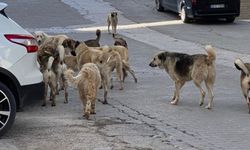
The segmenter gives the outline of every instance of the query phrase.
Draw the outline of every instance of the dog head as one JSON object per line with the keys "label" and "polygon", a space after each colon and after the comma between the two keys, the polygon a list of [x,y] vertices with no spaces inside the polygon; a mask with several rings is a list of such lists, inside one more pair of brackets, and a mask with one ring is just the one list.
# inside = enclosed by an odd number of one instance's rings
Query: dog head
{"label": "dog head", "polygon": [[72,55],[75,56],[76,56],[75,50],[80,43],[79,41],[76,41],[72,39],[65,39],[62,44],[65,49],[69,49],[70,50]]}
{"label": "dog head", "polygon": [[117,12],[113,11],[115,12],[111,12],[111,17],[113,18],[117,17]]}
{"label": "dog head", "polygon": [[34,35],[37,41],[38,45],[40,45],[45,41],[46,37],[47,36],[45,32],[41,31],[37,31],[33,33],[35,34]]}
{"label": "dog head", "polygon": [[156,54],[152,60],[149,65],[151,67],[158,67],[162,69],[165,67],[163,66],[165,61],[167,60],[167,56],[168,52],[161,52],[157,54]]}

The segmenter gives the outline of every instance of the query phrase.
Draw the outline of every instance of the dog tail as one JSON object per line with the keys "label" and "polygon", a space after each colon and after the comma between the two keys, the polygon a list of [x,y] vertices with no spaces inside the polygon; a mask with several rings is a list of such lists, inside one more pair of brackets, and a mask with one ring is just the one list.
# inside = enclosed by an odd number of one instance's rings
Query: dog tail
{"label": "dog tail", "polygon": [[249,71],[245,64],[244,63],[241,59],[237,58],[234,62],[235,66],[238,70],[240,70],[246,74],[248,76],[249,75]]}
{"label": "dog tail", "polygon": [[67,80],[71,85],[72,83],[75,88],[77,84],[77,75],[75,78],[73,75],[74,71],[70,69],[69,69],[64,72],[66,80]]}
{"label": "dog tail", "polygon": [[101,31],[102,30],[98,29],[96,31],[96,39],[99,43],[101,35]]}
{"label": "dog tail", "polygon": [[208,52],[208,60],[213,61],[216,59],[216,53],[214,48],[210,45],[206,45],[205,49],[206,49],[207,54]]}
{"label": "dog tail", "polygon": [[50,56],[48,60],[47,67],[48,76],[50,77],[52,74],[52,69],[51,69],[54,61],[54,57]]}
{"label": "dog tail", "polygon": [[58,53],[59,51],[60,64],[62,64],[65,56],[65,50],[63,46],[62,45],[58,45],[57,48]]}

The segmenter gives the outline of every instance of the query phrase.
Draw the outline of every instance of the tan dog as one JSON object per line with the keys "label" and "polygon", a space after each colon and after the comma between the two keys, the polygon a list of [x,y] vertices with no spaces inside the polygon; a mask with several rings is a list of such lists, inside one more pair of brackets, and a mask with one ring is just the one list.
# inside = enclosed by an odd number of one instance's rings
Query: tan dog
{"label": "tan dog", "polygon": [[[92,48],[88,47],[85,43],[73,40],[74,39],[66,39],[63,43],[62,45],[66,48],[71,50],[71,54],[77,57],[77,67],[79,71],[83,65],[87,63],[96,63],[98,62],[98,58],[102,55],[103,52],[94,48]],[[109,83],[109,77],[108,73],[105,68],[98,68],[100,69],[101,77],[104,88],[104,100],[103,104],[107,104],[107,98]]]}
{"label": "tan dog", "polygon": [[48,60],[48,62],[46,66],[46,68],[43,72],[43,79],[45,86],[45,90],[43,102],[42,106],[46,106],[46,101],[48,89],[48,85],[49,86],[51,91],[50,92],[50,99],[52,102],[51,106],[56,106],[55,100],[56,92],[56,84],[57,86],[56,79],[56,74],[54,70],[53,72],[52,65],[54,61],[54,57],[50,56]]}
{"label": "tan dog", "polygon": [[108,26],[108,31],[110,34],[110,24],[112,28],[112,33],[116,34],[118,22],[118,16],[117,12],[111,12],[108,16],[107,20]]}
{"label": "tan dog", "polygon": [[95,64],[91,63],[87,63],[83,65],[82,68],[76,77],[73,77],[73,70],[67,70],[65,73],[66,77],[70,83],[74,84],[78,89],[78,92],[83,105],[83,116],[85,116],[87,120],[88,118],[89,120],[90,114],[95,114],[95,105],[97,93],[97,91],[100,85],[101,81],[100,73],[99,70]]}
{"label": "tan dog", "polygon": [[[120,90],[122,90],[124,89],[123,78],[123,73],[122,69],[123,65],[121,57],[119,53],[110,49],[107,46],[107,49],[103,48],[103,52],[102,55],[99,56],[97,61],[96,63],[98,64],[99,68],[104,68],[101,70],[104,70],[108,76],[107,77],[111,84],[111,89],[113,88],[113,84],[111,79],[111,75],[115,68],[116,69],[117,77],[117,78],[120,83]],[[107,83],[108,85],[110,84],[108,83]]]}
{"label": "tan dog", "polygon": [[206,50],[208,54],[209,55],[202,54],[190,55],[181,53],[167,52],[162,52],[155,55],[153,59],[150,63],[149,66],[154,67],[158,67],[161,69],[165,69],[171,78],[175,83],[175,90],[174,95],[172,99],[171,104],[176,105],[178,104],[180,91],[182,87],[185,83],[187,81],[193,80],[195,85],[199,88],[201,94],[200,105],[201,106],[203,105],[205,96],[205,91],[202,89],[201,84],[204,80],[208,91],[209,101],[208,106],[207,104],[206,108],[210,109],[212,108],[213,98],[214,97],[213,92],[213,84],[214,86],[216,72],[215,71],[215,64],[216,54],[214,49],[209,45],[210,46],[206,46]]}
{"label": "tan dog", "polygon": [[[125,71],[127,71],[131,74],[134,79],[135,83],[137,83],[137,79],[134,72],[131,68],[128,62],[129,60],[128,53],[128,49],[123,46],[118,45],[116,46],[108,46],[109,50],[115,51],[119,53],[121,57],[123,65],[123,82],[124,82],[126,75],[127,77],[127,72]],[[105,46],[98,49],[101,49],[99,50],[107,49],[107,46]]]}
{"label": "tan dog", "polygon": [[242,92],[246,101],[247,105],[248,105],[249,113],[250,115],[250,106],[249,93],[250,87],[249,82],[250,84],[250,78],[249,74],[250,70],[250,63],[244,63],[241,59],[237,58],[239,59],[236,59],[234,63],[237,69],[242,71],[241,72],[240,80]]}

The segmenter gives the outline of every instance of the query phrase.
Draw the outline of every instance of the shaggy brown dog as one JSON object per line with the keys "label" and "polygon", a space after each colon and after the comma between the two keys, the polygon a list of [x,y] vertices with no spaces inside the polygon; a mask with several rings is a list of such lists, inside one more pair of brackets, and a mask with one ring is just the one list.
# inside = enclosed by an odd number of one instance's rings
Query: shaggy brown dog
{"label": "shaggy brown dog", "polygon": [[250,78],[249,74],[250,70],[250,63],[244,63],[241,59],[237,58],[239,59],[236,59],[234,63],[237,69],[242,71],[241,72],[240,80],[242,92],[245,98],[247,105],[248,105],[249,113],[250,115],[250,104],[249,95],[248,97],[250,88],[249,82],[250,84]]}
{"label": "shaggy brown dog", "polygon": [[87,120],[88,119],[89,119],[90,114],[95,114],[95,105],[97,93],[97,91],[100,85],[101,81],[100,73],[99,70],[95,64],[91,63],[87,63],[83,65],[82,68],[76,77],[73,77],[73,70],[67,70],[65,73],[66,77],[70,83],[74,84],[78,89],[78,92],[83,105],[83,116],[85,116]]}
{"label": "shaggy brown dog", "polygon": [[149,66],[153,67],[157,67],[157,66],[161,69],[165,69],[171,78],[175,83],[175,90],[174,95],[172,99],[171,104],[176,105],[178,105],[177,104],[179,100],[179,94],[182,87],[185,83],[187,81],[193,80],[196,86],[200,89],[201,97],[200,102],[200,106],[202,106],[204,102],[205,95],[205,91],[202,89],[201,84],[204,80],[208,91],[209,98],[209,102],[206,108],[210,109],[212,108],[213,98],[214,97],[213,92],[213,87],[215,80],[215,62],[216,56],[215,51],[212,47],[212,46],[209,45],[205,47],[208,54],[208,55],[201,54],[191,55],[181,53],[167,52],[162,52],[155,55],[153,59],[150,63]]}
{"label": "shaggy brown dog", "polygon": [[116,33],[118,22],[118,16],[117,12],[111,12],[108,16],[107,20],[108,26],[108,31],[110,34],[110,24],[112,28],[112,31],[115,35]]}
{"label": "shaggy brown dog", "polygon": [[[49,84],[51,90],[51,94],[50,98],[52,101],[52,106],[55,106],[55,96],[54,91],[58,92],[57,82],[58,82],[60,77],[64,78],[63,79],[63,82],[65,95],[65,99],[64,103],[68,103],[68,98],[67,85],[62,73],[63,71],[63,64],[60,63],[61,48],[59,45],[59,48],[56,44],[50,43],[47,44],[42,46],[41,46],[38,51],[37,60],[40,66],[40,71],[44,74],[45,90],[46,91],[44,99],[43,106],[47,105],[46,104],[46,99],[48,87]],[[54,60],[53,61],[50,61],[49,65],[48,64],[50,56],[51,58],[52,56]],[[53,63],[51,64],[50,64],[51,62]],[[47,67],[50,66],[49,68]],[[55,88],[54,86],[55,84]]]}
{"label": "shaggy brown dog", "polygon": [[96,31],[96,39],[93,39],[84,41],[85,44],[89,47],[100,47],[99,41],[100,41],[101,32],[98,28]]}
{"label": "shaggy brown dog", "polygon": [[114,43],[115,46],[121,45],[119,46],[123,46],[128,49],[128,46],[126,40],[121,37],[116,37],[114,33],[113,35]]}

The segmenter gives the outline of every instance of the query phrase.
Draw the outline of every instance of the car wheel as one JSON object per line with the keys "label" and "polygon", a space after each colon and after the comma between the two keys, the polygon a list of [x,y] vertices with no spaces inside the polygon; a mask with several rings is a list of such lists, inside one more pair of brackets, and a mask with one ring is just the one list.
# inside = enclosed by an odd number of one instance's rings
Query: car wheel
{"label": "car wheel", "polygon": [[181,18],[182,22],[187,23],[191,22],[189,21],[191,20],[187,17],[185,8],[184,5],[181,9]]}
{"label": "car wheel", "polygon": [[235,19],[235,17],[228,17],[227,19],[226,17],[226,22],[231,23],[233,23]]}
{"label": "car wheel", "polygon": [[0,81],[0,136],[1,136],[7,132],[10,128],[14,122],[16,114],[16,104],[15,99],[12,93],[7,86],[3,84]]}
{"label": "car wheel", "polygon": [[162,4],[160,0],[155,0],[156,7],[157,11],[161,12],[164,11],[164,6],[163,8]]}

